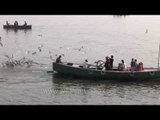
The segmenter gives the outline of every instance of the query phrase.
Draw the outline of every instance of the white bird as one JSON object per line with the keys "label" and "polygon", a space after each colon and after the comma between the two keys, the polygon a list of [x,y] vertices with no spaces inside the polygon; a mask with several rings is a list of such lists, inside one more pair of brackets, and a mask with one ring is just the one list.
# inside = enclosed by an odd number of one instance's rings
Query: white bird
{"label": "white bird", "polygon": [[50,59],[52,59],[54,57],[50,55]]}
{"label": "white bird", "polygon": [[43,51],[42,50],[43,45],[42,44],[39,46],[38,47],[39,52]]}
{"label": "white bird", "polygon": [[29,54],[30,52],[31,51],[26,51],[26,54]]}
{"label": "white bird", "polygon": [[0,41],[0,44],[3,48],[3,45]]}
{"label": "white bird", "polygon": [[5,57],[10,58],[8,55],[4,55]]}
{"label": "white bird", "polygon": [[38,47],[40,53],[42,51],[41,47]]}
{"label": "white bird", "polygon": [[79,47],[79,51],[83,49],[83,45],[80,49]]}

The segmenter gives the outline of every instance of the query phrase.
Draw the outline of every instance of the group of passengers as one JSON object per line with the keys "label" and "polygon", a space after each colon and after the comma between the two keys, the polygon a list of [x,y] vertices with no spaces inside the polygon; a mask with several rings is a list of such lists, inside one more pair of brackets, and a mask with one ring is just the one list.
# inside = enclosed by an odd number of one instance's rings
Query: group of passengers
{"label": "group of passengers", "polygon": [[[18,26],[18,21],[15,21],[14,24],[14,26]],[[6,20],[6,25],[9,26],[11,24],[7,21]]]}
{"label": "group of passengers", "polygon": [[130,63],[130,67],[127,67],[124,61],[125,60],[121,60],[121,63],[118,64],[118,70],[122,71],[127,70],[129,70],[133,72],[134,71],[143,71],[144,70],[143,65],[143,63],[142,62],[138,63],[137,64],[137,59],[132,58]]}
{"label": "group of passengers", "polygon": [[[125,64],[124,60],[121,60],[121,63],[118,64],[118,70],[121,71],[126,71],[124,70],[130,71],[128,70],[133,71],[143,71],[144,70],[143,65],[143,63],[142,62],[138,63],[137,64],[137,59],[132,58],[131,62],[130,63],[130,67],[127,67],[126,62]],[[113,55],[110,57],[107,56],[106,58],[105,65],[105,70],[112,70],[113,68],[113,64],[114,60]]]}
{"label": "group of passengers", "polygon": [[138,63],[137,64],[137,59],[132,58],[131,62],[130,66],[131,64],[131,71],[143,71],[144,70],[143,65],[143,63],[142,62]]}
{"label": "group of passengers", "polygon": [[106,56],[105,67],[106,71],[107,70],[113,69],[113,65],[114,59],[113,57],[115,56],[111,55],[111,57]]}
{"label": "group of passengers", "polygon": [[[14,26],[18,26],[18,21],[15,21],[14,24]],[[24,25],[22,26],[27,26],[26,20],[25,22],[24,20]],[[7,22],[9,21],[6,21],[6,25],[8,26],[11,25]]]}
{"label": "group of passengers", "polygon": [[[15,21],[14,24],[14,26],[18,26],[18,21]],[[27,24],[25,20],[23,26],[27,26]]]}
{"label": "group of passengers", "polygon": [[[121,60],[121,63],[118,64],[118,70],[121,71],[133,71],[131,72],[136,71],[143,71],[144,70],[143,65],[143,63],[142,62],[138,63],[137,64],[137,59],[132,58],[130,63],[130,67],[127,67],[126,62],[125,64],[124,60]],[[104,67],[105,67],[105,70],[113,70],[113,67],[114,57],[112,54],[111,57],[108,57],[107,55],[106,59]],[[83,68],[88,68],[88,60],[86,59],[84,63]],[[56,63],[62,63],[61,60],[61,55],[58,55],[60,56],[56,59]]]}

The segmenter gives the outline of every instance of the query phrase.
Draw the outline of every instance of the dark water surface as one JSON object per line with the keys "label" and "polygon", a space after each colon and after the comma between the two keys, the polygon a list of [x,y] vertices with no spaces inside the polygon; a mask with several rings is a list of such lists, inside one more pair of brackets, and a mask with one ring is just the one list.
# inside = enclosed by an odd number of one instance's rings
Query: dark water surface
{"label": "dark water surface", "polygon": [[[98,105],[113,105],[118,104],[122,105],[135,104],[160,104],[160,80],[137,82],[133,81],[129,82],[122,82],[111,80],[91,80],[60,76],[47,73],[48,70],[52,70],[52,63],[59,54],[64,55],[62,59],[63,61],[67,61],[81,63],[86,59],[88,59],[90,63],[100,59],[104,60],[105,56],[114,55],[115,60],[113,65],[117,66],[121,59],[124,59],[127,64],[129,65],[131,58],[136,58],[138,62],[142,61],[145,67],[157,67],[158,47],[160,40],[160,16],[108,16],[86,16],[88,15],[80,16],[73,15],[64,16],[60,15],[44,16],[4,16],[0,16],[0,33],[2,46],[0,46],[0,104],[4,105],[15,104],[19,105],[23,104],[46,105],[76,104],[81,105],[85,104]],[[3,25],[7,21],[12,24],[16,19],[20,24],[24,24],[24,21],[32,25],[32,30],[3,30]],[[7,61],[13,63],[19,62],[21,64],[14,65],[14,67],[7,67]]]}

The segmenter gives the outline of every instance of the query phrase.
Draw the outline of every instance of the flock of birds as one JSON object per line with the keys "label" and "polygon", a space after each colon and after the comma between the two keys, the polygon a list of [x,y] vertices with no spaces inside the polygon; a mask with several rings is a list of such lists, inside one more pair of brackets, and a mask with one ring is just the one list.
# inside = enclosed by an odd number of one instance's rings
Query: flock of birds
{"label": "flock of birds", "polygon": [[13,54],[12,57],[10,57],[7,55],[5,55],[6,59],[7,57],[8,59],[6,62],[2,63],[2,67],[13,68],[16,66],[24,66],[28,67],[28,68],[32,66],[33,62],[35,64],[38,64],[33,61],[24,57],[23,58],[18,60],[14,59]]}
{"label": "flock of birds", "polygon": [[[5,59],[6,57],[7,59],[8,60],[3,63],[2,64],[3,69],[5,67],[10,68],[14,68],[16,66],[23,66],[30,67],[34,64],[39,64],[37,63],[32,60],[25,57],[22,58],[17,60],[13,55],[13,53],[11,56],[7,55],[4,55]],[[35,52],[28,51],[25,53],[30,54],[31,52],[32,55],[36,55],[37,54],[36,50]],[[43,45],[39,45],[41,46],[38,46],[38,51],[41,52],[42,52]],[[0,35],[0,46],[3,47],[2,38]],[[37,35],[41,37],[43,36],[41,35]]]}
{"label": "flock of birds", "polygon": [[[9,68],[13,68],[17,66],[23,66],[30,67],[34,64],[39,64],[39,63],[32,61],[34,60],[29,59],[26,57],[22,57],[22,58],[17,60],[15,56],[12,54],[11,56],[7,55],[4,55],[4,56],[7,60],[3,63],[2,64],[3,69],[5,67]],[[58,57],[60,55],[64,57],[66,56],[63,54],[55,54],[53,53],[58,53],[60,52],[60,48],[61,49],[64,47],[59,47],[59,50],[55,49],[53,49],[49,50],[49,59],[52,59],[50,60],[55,61],[55,57]],[[27,50],[26,53],[26,54],[30,55],[29,54],[34,56],[41,52],[42,52],[44,46],[42,44],[38,46],[36,51]],[[73,50],[75,50],[80,51],[84,49],[84,46],[82,46],[78,48],[73,48]],[[3,47],[2,38],[0,35],[0,46]],[[40,37],[42,37],[42,35],[37,35]]]}
{"label": "flock of birds", "polygon": [[[16,66],[25,66],[29,67],[33,65],[34,64],[39,64],[37,63],[32,60],[25,57],[22,58],[18,60],[15,59],[13,55],[11,57],[7,55],[4,55],[8,60],[3,63],[2,64],[3,67],[12,68],[14,68]],[[49,57],[51,60],[55,60],[54,58],[59,56],[58,54],[54,54],[53,56],[53,51],[59,52],[59,51],[55,49],[55,50],[53,49],[51,50],[49,50]],[[28,50],[27,52],[26,50],[26,54],[36,55],[37,53],[37,51],[32,52]],[[82,51],[84,48],[84,46],[79,47],[81,48],[73,48],[73,50]],[[45,46],[41,45],[39,46],[38,47],[38,52],[42,52],[42,48]],[[2,38],[0,35],[0,46],[3,47]],[[145,32],[146,34],[148,33],[148,29],[147,28]],[[60,55],[64,57],[66,55],[62,54]],[[37,36],[42,37],[41,33],[40,35]],[[64,47],[59,47],[59,49],[61,49]],[[86,53],[86,52],[87,51],[83,52]],[[68,47],[67,49],[69,49]]]}

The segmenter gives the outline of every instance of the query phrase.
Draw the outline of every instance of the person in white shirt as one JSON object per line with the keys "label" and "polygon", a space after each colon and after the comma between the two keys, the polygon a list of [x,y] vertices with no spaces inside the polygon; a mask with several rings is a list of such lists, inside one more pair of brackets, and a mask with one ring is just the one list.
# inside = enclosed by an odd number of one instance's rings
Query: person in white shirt
{"label": "person in white shirt", "polygon": [[83,68],[88,68],[88,60],[86,59],[84,63]]}
{"label": "person in white shirt", "polygon": [[122,71],[125,70],[126,70],[126,65],[124,61],[125,60],[121,60],[122,63],[119,63],[118,70]]}
{"label": "person in white shirt", "polygon": [[124,60],[122,60],[122,64],[123,68],[122,70],[126,70],[127,69],[126,62],[125,64]]}

